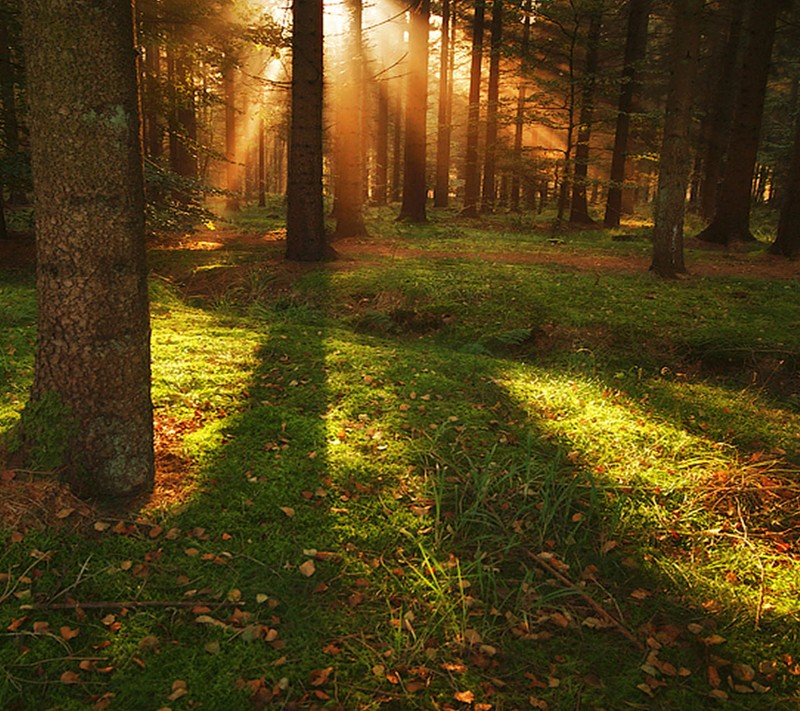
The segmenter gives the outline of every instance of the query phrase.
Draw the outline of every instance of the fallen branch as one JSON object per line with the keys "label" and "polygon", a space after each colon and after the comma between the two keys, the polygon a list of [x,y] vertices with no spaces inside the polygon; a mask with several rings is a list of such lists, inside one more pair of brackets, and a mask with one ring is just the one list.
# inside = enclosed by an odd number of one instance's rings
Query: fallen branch
{"label": "fallen branch", "polygon": [[155,600],[153,601],[126,601],[122,602],[112,601],[100,601],[53,603],[39,603],[31,605],[24,605],[19,609],[28,610],[38,610],[83,609],[116,609],[144,607],[159,608],[177,607],[182,608],[192,608],[200,606],[212,607],[239,607],[247,604],[242,601],[214,601],[198,600],[190,601],[186,600],[174,601],[167,601]]}
{"label": "fallen branch", "polygon": [[591,597],[584,592],[572,581],[564,575],[543,558],[527,550],[526,552],[529,557],[548,573],[552,575],[565,586],[572,590],[588,604],[605,620],[615,627],[624,636],[636,646],[639,651],[645,651],[644,646],[626,626]]}

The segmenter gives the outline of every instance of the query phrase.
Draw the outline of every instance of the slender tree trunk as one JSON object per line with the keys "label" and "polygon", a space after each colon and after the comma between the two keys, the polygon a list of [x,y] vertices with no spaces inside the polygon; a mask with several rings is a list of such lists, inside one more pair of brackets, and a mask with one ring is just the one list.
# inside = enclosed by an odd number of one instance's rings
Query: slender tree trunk
{"label": "slender tree trunk", "polygon": [[[20,131],[17,110],[15,72],[13,68],[9,34],[4,15],[0,12],[0,100],[2,104],[3,135],[5,140],[5,147],[8,154],[19,159],[20,147]],[[10,190],[10,203],[16,205],[24,205],[28,203],[27,197],[19,187],[12,182],[9,186]]]}
{"label": "slender tree trunk", "polygon": [[291,126],[287,194],[287,224],[286,257],[291,260],[320,261],[330,254],[325,232],[323,201],[323,123],[323,0],[293,0]]}
{"label": "slender tree trunk", "polygon": [[258,148],[257,177],[258,207],[266,207],[266,166],[265,143],[265,122],[263,116],[258,119]]}
{"label": "slender tree trunk", "polygon": [[496,168],[498,145],[499,77],[500,79],[500,62],[502,46],[503,12],[503,0],[494,0],[492,8],[491,39],[487,115],[486,138],[484,161],[484,172],[481,209],[486,212],[492,212],[495,206],[496,196]]}
{"label": "slender tree trunk", "polygon": [[749,227],[753,173],[756,162],[771,55],[781,0],[761,0],[754,9],[748,26],[748,40],[741,72],[741,81],[730,141],[724,177],[717,200],[715,216],[710,224],[696,237],[704,241],[727,245],[737,241],[746,242],[755,241]]}
{"label": "slender tree trunk", "polygon": [[796,117],[795,122],[795,132],[789,173],[785,182],[785,194],[781,209],[776,239],[770,247],[770,253],[794,259],[800,258],[800,117]]}
{"label": "slender tree trunk", "polygon": [[375,179],[373,187],[373,200],[377,206],[383,206],[387,204],[388,191],[389,163],[389,98],[387,82],[381,79],[378,83],[375,160]]}
{"label": "slender tree trunk", "polygon": [[392,202],[399,202],[402,194],[402,169],[403,131],[403,109],[402,98],[398,91],[394,104],[394,121],[392,161],[392,177],[391,198]]}
{"label": "slender tree trunk", "polygon": [[0,183],[0,240],[9,239],[10,236],[8,231],[6,222],[5,217],[5,201],[3,195],[3,187]]}
{"label": "slender tree trunk", "polygon": [[333,238],[367,235],[363,212],[364,191],[363,128],[363,85],[362,0],[347,0],[346,7],[348,26],[345,35],[345,55],[348,59],[344,64],[340,96],[341,104],[338,113],[336,140],[338,144],[338,166],[335,186],[336,192],[336,225]]}
{"label": "slender tree trunk", "polygon": [[584,75],[582,79],[581,104],[577,141],[575,151],[575,164],[573,174],[572,196],[569,221],[574,224],[585,225],[594,225],[594,220],[589,216],[587,198],[587,185],[591,131],[592,127],[599,56],[599,49],[602,24],[603,4],[602,0],[597,0],[591,11],[587,40],[587,53]]}
{"label": "slender tree trunk", "polygon": [[714,97],[708,128],[708,138],[703,159],[703,173],[700,189],[700,215],[709,221],[714,217],[725,155],[729,143],[738,87],[740,82],[741,44],[743,40],[743,20],[748,4],[752,5],[752,0],[732,0],[727,4],[731,14],[727,40],[724,48],[720,73],[715,84]]}
{"label": "slender tree trunk", "polygon": [[570,41],[567,60],[569,87],[567,101],[567,118],[566,137],[564,155],[564,164],[561,179],[559,184],[557,214],[555,222],[556,228],[560,227],[563,222],[572,183],[572,168],[576,102],[575,97],[575,50],[578,38],[580,23],[576,12],[574,15],[573,28],[570,34]]}
{"label": "slender tree trunk", "polygon": [[229,194],[226,199],[226,209],[233,212],[240,211],[240,170],[237,139],[237,127],[236,84],[235,75],[236,71],[235,60],[231,57],[226,57],[223,66],[223,83],[225,103],[225,129],[226,189]]}
{"label": "slender tree trunk", "polygon": [[426,203],[427,195],[426,172],[428,61],[428,47],[430,0],[417,0],[410,14],[409,43],[409,70],[407,80],[406,109],[405,119],[406,129],[404,161],[403,195],[401,209],[398,219],[417,223],[426,222]]}
{"label": "slender tree trunk", "polygon": [[466,143],[464,177],[464,197],[462,214],[469,217],[476,217],[478,213],[478,204],[480,192],[480,178],[478,152],[480,113],[481,72],[485,18],[485,0],[475,0],[472,30],[472,42]]}
{"label": "slender tree trunk", "polygon": [[525,119],[526,87],[526,74],[530,41],[530,32],[532,5],[532,0],[525,0],[523,11],[523,30],[520,54],[520,79],[518,90],[515,118],[514,153],[514,169],[511,182],[510,193],[510,209],[515,212],[520,210],[521,174],[523,170],[523,143]]}
{"label": "slender tree trunk", "polygon": [[447,207],[449,200],[449,181],[451,144],[449,71],[450,57],[450,38],[451,6],[450,0],[442,0],[442,17],[440,63],[437,146],[436,179],[434,191],[434,207]]}
{"label": "slender tree trunk", "polygon": [[605,228],[619,228],[622,209],[622,203],[631,119],[631,115],[638,110],[636,99],[640,87],[639,74],[639,65],[644,58],[646,50],[648,21],[650,12],[651,0],[631,0],[628,19],[621,88],[618,103],[616,127],[604,223]]}
{"label": "slender tree trunk", "polygon": [[144,122],[145,147],[148,158],[156,160],[162,155],[162,128],[159,124],[159,115],[158,110],[160,102],[160,96],[159,81],[161,68],[160,47],[156,41],[152,40],[148,43],[145,52],[145,91],[142,102],[144,113]]}
{"label": "slender tree trunk", "polygon": [[663,277],[674,278],[677,274],[685,272],[683,245],[683,226],[690,161],[689,146],[689,134],[692,115],[693,84],[696,73],[703,5],[703,0],[677,0],[673,27],[669,85],[659,175],[659,182],[655,208],[655,223],[653,237],[653,257],[651,270]]}
{"label": "slender tree trunk", "polygon": [[138,91],[132,5],[125,0],[25,0],[23,10],[33,175],[36,196],[38,331],[31,398],[21,418],[22,436],[35,458],[38,438],[63,446],[59,454],[74,489],[84,496],[127,496],[153,486],[154,469],[147,278],[144,243],[144,196]]}

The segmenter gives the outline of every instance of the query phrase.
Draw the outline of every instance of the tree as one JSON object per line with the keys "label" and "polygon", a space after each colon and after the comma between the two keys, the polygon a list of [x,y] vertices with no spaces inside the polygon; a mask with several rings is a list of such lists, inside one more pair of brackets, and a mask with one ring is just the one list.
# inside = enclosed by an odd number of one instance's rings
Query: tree
{"label": "tree", "polygon": [[237,60],[233,53],[228,52],[223,63],[222,71],[225,105],[225,142],[226,174],[226,189],[229,193],[226,202],[226,209],[233,212],[239,211],[240,207],[239,193],[241,193],[237,133],[236,78]]}
{"label": "tree", "polygon": [[149,324],[144,239],[144,197],[135,45],[131,2],[124,0],[24,0],[23,15],[37,227],[38,334],[31,397],[20,419],[23,443],[35,457],[41,446],[55,448],[77,493],[99,496],[126,496],[151,487],[154,476],[153,431],[150,380]]}
{"label": "tree", "polygon": [[602,25],[603,0],[594,0],[589,12],[589,26],[587,36],[587,50],[585,68],[582,79],[581,96],[581,109],[579,117],[578,133],[575,151],[575,163],[573,173],[572,196],[569,221],[574,224],[593,225],[595,221],[589,216],[586,189],[588,172],[590,141],[593,119],[599,57],[599,49]]}
{"label": "tree", "polygon": [[685,271],[683,248],[683,227],[689,171],[689,132],[692,116],[693,84],[697,65],[703,0],[679,0],[676,4],[671,43],[670,75],[659,172],[659,181],[655,207],[655,224],[653,234],[653,256],[651,270],[663,277],[673,277]]}
{"label": "tree", "polygon": [[503,18],[503,0],[494,0],[492,7],[491,40],[490,49],[490,65],[487,95],[488,102],[487,106],[486,137],[484,161],[484,174],[481,207],[483,211],[490,212],[494,211],[496,192],[495,177],[497,157],[498,138],[499,85],[502,42]]}
{"label": "tree", "polygon": [[525,72],[527,66],[530,41],[530,34],[532,7],[532,0],[525,0],[523,7],[523,30],[520,51],[520,78],[517,95],[517,100],[514,124],[515,128],[514,137],[514,154],[515,166],[512,178],[510,201],[511,210],[517,212],[520,208],[520,202],[521,182],[520,175],[522,171],[523,155],[523,139],[525,120],[526,85]]}
{"label": "tree", "polygon": [[476,217],[480,190],[480,180],[478,152],[480,112],[481,74],[485,17],[485,0],[475,0],[472,28],[472,38],[466,143],[464,177],[465,181],[463,207],[462,214],[469,217]]}
{"label": "tree", "polygon": [[330,252],[325,232],[322,177],[323,149],[322,119],[323,113],[323,0],[293,0],[291,124],[287,195],[287,222],[286,259],[304,261],[318,261],[328,257]]}
{"label": "tree", "polygon": [[647,31],[651,0],[631,0],[628,17],[621,87],[618,104],[615,136],[610,173],[604,224],[606,228],[619,227],[622,210],[623,196],[631,117],[635,109],[635,100],[639,86],[639,66],[645,55],[647,39]]}
{"label": "tree", "polygon": [[405,123],[406,130],[405,141],[402,205],[398,219],[417,223],[426,222],[426,200],[427,196],[426,171],[428,65],[428,48],[430,5],[430,0],[416,0],[410,12],[409,43],[409,68],[407,80]]}
{"label": "tree", "polygon": [[336,158],[337,170],[335,188],[335,208],[336,224],[334,237],[362,236],[367,234],[363,213],[364,189],[364,167],[362,141],[364,133],[363,120],[363,91],[364,75],[362,37],[362,0],[346,0],[347,29],[344,34],[343,65],[341,69],[341,86],[338,97],[336,128]]}
{"label": "tree", "polygon": [[776,238],[769,250],[772,254],[781,255],[793,259],[800,259],[800,116],[795,119],[795,133],[793,145],[791,162],[785,186],[785,194],[781,210]]}
{"label": "tree", "polygon": [[704,241],[727,245],[737,241],[746,242],[755,240],[749,229],[752,183],[756,163],[771,56],[778,15],[782,0],[763,0],[753,6],[748,27],[748,38],[741,70],[741,77],[724,176],[715,208],[715,215],[712,221],[697,237]]}
{"label": "tree", "polygon": [[449,182],[451,143],[451,100],[449,68],[450,62],[450,51],[451,0],[442,0],[442,15],[438,111],[436,176],[434,192],[434,207],[447,207],[449,200]]}

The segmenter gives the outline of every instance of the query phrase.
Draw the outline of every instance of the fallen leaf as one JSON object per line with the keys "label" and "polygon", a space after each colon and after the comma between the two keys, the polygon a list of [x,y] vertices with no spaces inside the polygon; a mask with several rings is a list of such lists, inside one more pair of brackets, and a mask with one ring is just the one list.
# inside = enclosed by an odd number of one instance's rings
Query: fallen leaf
{"label": "fallen leaf", "polygon": [[204,644],[204,649],[207,653],[212,654],[218,654],[221,648],[219,641],[212,641]]}
{"label": "fallen leaf", "polygon": [[727,640],[719,634],[715,634],[708,637],[701,638],[701,640],[705,645],[709,646],[718,645],[723,643]]}
{"label": "fallen leaf", "polygon": [[315,572],[315,564],[313,559],[307,559],[304,563],[300,565],[298,569],[301,574],[306,577],[311,577]]}
{"label": "fallen leaf", "polygon": [[67,626],[62,626],[59,630],[60,636],[65,640],[69,640],[77,637],[80,633],[80,629],[73,629]]}
{"label": "fallen leaf", "polygon": [[148,534],[149,538],[154,539],[159,537],[163,531],[163,527],[156,525],[150,528],[150,530]]}
{"label": "fallen leaf", "polygon": [[313,686],[321,686],[327,683],[330,676],[333,671],[333,667],[328,667],[324,669],[312,671],[309,677],[309,683]]}
{"label": "fallen leaf", "polygon": [[69,508],[64,508],[59,510],[54,516],[58,519],[64,519],[70,516],[76,509],[73,507]]}
{"label": "fallen leaf", "polygon": [[74,684],[79,683],[80,679],[79,674],[73,671],[66,671],[61,674],[60,679],[61,683],[66,684]]}
{"label": "fallen leaf", "polygon": [[39,634],[47,634],[50,630],[49,623],[45,621],[38,621],[33,623],[33,629],[34,633]]}
{"label": "fallen leaf", "polygon": [[188,693],[187,685],[185,681],[180,679],[174,681],[171,688],[173,692],[167,696],[167,700],[174,701]]}
{"label": "fallen leaf", "polygon": [[286,516],[290,518],[294,517],[296,512],[293,508],[286,506],[281,506],[280,509]]}
{"label": "fallen leaf", "polygon": [[454,698],[458,701],[465,703],[473,703],[474,699],[474,695],[473,692],[468,690],[469,691],[457,692],[454,694]]}
{"label": "fallen leaf", "polygon": [[467,644],[474,645],[480,644],[482,642],[482,638],[479,632],[471,628],[467,628],[464,632],[464,640]]}

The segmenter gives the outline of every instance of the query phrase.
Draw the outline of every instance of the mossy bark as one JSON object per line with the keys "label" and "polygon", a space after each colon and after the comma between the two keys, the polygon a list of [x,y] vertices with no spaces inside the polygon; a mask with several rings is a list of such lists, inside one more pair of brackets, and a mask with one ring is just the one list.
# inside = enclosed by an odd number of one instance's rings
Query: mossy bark
{"label": "mossy bark", "polygon": [[69,434],[64,465],[74,489],[84,496],[119,496],[132,494],[152,486],[154,469],[148,305],[144,240],[144,202],[140,126],[132,7],[129,0],[24,0],[23,9],[33,173],[36,200],[38,325],[34,380],[28,409],[32,412],[42,402],[55,396],[69,414],[63,428]]}

